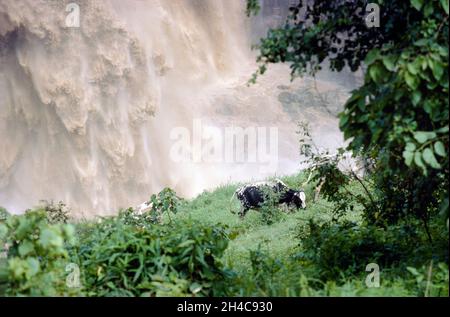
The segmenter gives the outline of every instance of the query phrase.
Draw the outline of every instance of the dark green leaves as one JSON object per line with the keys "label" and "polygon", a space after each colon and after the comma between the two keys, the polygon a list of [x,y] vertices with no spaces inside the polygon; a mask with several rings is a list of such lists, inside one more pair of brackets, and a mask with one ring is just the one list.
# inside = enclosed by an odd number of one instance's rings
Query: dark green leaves
{"label": "dark green leaves", "polygon": [[428,166],[434,169],[441,169],[441,164],[437,161],[436,155],[442,157],[447,157],[444,143],[438,138],[439,130],[445,131],[445,128],[435,131],[418,131],[413,134],[415,140],[418,142],[419,146],[417,146],[412,142],[407,143],[403,152],[403,156],[405,163],[408,167],[412,166],[413,161],[417,167],[420,167],[425,174]]}
{"label": "dark green leaves", "polygon": [[371,78],[376,84],[380,84],[384,82],[387,78],[387,73],[386,69],[383,65],[383,63],[377,62],[368,67],[370,68],[368,70]]}
{"label": "dark green leaves", "polygon": [[447,15],[449,14],[449,0],[440,0],[441,5]]}
{"label": "dark green leaves", "polygon": [[390,55],[388,56],[384,56],[382,60],[383,63],[387,70],[391,71],[391,72],[395,71],[397,67],[396,66],[396,61],[397,57],[394,55]]}
{"label": "dark green leaves", "polygon": [[420,83],[420,81],[419,77],[415,76],[411,73],[408,71],[407,70],[404,74],[404,78],[408,86],[413,90],[417,89]]}
{"label": "dark green leaves", "polygon": [[423,5],[424,1],[425,0],[411,0],[411,4],[416,10],[420,11]]}
{"label": "dark green leaves", "polygon": [[439,81],[444,73],[444,67],[440,62],[430,58],[428,59],[428,63],[432,71],[433,75],[437,81]]}
{"label": "dark green leaves", "polygon": [[422,94],[420,90],[416,90],[412,92],[411,99],[412,104],[415,106],[419,105],[420,102],[422,98]]}
{"label": "dark green leaves", "polygon": [[373,50],[369,51],[365,58],[364,63],[367,65],[371,65],[372,63],[380,58],[380,53],[379,49],[371,49]]}

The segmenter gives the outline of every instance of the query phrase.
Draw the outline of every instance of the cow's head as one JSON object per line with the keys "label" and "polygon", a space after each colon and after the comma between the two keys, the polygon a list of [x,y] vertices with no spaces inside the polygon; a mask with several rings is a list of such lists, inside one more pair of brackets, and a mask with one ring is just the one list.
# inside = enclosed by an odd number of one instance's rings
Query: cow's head
{"label": "cow's head", "polygon": [[305,191],[296,191],[293,196],[293,202],[297,208],[298,209],[303,208],[301,209],[306,209],[306,196],[304,192]]}

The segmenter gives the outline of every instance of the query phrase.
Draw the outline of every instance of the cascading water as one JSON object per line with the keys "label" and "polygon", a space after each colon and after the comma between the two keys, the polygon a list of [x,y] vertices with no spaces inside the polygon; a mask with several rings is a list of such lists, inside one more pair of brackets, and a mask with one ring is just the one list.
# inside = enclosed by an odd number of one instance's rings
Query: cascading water
{"label": "cascading water", "polygon": [[[41,199],[62,200],[72,207],[79,217],[113,213],[120,207],[134,206],[148,199],[149,195],[167,186],[172,187],[181,195],[189,196],[226,181],[261,178],[270,174],[294,172],[298,167],[298,148],[295,124],[301,118],[317,122],[314,129],[323,131],[325,145],[335,146],[342,141],[334,117],[312,106],[315,96],[307,79],[291,83],[285,66],[276,66],[255,85],[247,87],[246,83],[255,69],[254,54],[250,51],[252,26],[245,14],[245,0],[147,0],[124,1],[118,0],[98,1],[0,0],[0,204],[13,212],[19,212],[34,205]],[[181,161],[173,159],[174,131],[185,127],[190,133],[189,142],[195,149],[195,134],[199,124],[213,126],[222,131],[231,126],[263,128],[278,127],[278,150],[268,154],[277,156],[276,166],[263,172],[257,162],[212,161]],[[68,27],[66,6],[75,1],[80,9],[80,27]],[[323,92],[335,92],[334,100],[344,100],[344,89],[322,82],[318,86]],[[301,91],[306,99],[297,97]]]}

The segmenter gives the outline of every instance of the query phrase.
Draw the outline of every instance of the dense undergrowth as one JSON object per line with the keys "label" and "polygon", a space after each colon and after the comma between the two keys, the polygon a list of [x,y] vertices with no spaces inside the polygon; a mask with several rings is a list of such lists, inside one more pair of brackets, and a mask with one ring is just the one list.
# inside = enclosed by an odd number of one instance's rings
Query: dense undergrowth
{"label": "dense undergrowth", "polygon": [[[152,198],[154,208],[141,216],[130,209],[121,211],[118,216],[87,221],[72,222],[65,217],[58,217],[58,205],[65,215],[65,205],[51,204],[18,216],[9,215],[5,209],[0,210],[0,236],[4,250],[0,259],[0,294],[10,296],[431,296],[448,296],[448,226],[439,219],[432,220],[428,228],[432,242],[418,220],[406,219],[394,225],[375,227],[364,222],[360,207],[337,219],[333,215],[333,204],[326,200],[310,201],[306,210],[290,211],[282,207],[274,207],[269,211],[250,211],[243,220],[231,212],[239,208],[237,200],[230,200],[238,184],[230,184],[202,194],[190,201],[178,199],[172,191],[166,190]],[[379,285],[367,284],[371,271],[365,271],[370,262],[379,266]],[[305,174],[282,178],[290,187],[297,188],[305,181]],[[350,190],[356,193],[362,189],[357,184],[350,184]],[[314,197],[311,185],[305,189],[308,197]]]}

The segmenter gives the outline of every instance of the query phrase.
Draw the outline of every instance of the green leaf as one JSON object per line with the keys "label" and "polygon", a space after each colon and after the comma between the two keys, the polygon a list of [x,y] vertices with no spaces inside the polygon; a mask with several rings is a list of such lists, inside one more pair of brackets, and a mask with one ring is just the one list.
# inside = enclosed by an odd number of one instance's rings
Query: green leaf
{"label": "green leaf", "polygon": [[409,167],[411,166],[414,156],[414,152],[408,151],[404,151],[403,153],[403,157],[405,161],[405,164]]}
{"label": "green leaf", "polygon": [[51,247],[62,247],[64,242],[62,238],[58,233],[53,230],[49,229],[45,229],[41,232],[40,237],[40,242],[44,248]]}
{"label": "green leaf", "polygon": [[423,12],[424,10],[424,13],[425,17],[429,17],[433,12],[434,10],[434,6],[433,2],[429,1],[428,1],[425,6]]}
{"label": "green leaf", "polygon": [[405,150],[407,151],[414,152],[416,149],[416,145],[414,143],[410,142],[409,141],[406,145]]}
{"label": "green leaf", "polygon": [[35,275],[39,272],[40,268],[40,264],[38,260],[37,259],[33,257],[29,257],[26,261],[28,265],[29,270],[27,273],[27,274],[29,278]]}
{"label": "green leaf", "polygon": [[414,45],[419,46],[425,46],[429,43],[429,39],[424,39],[426,38],[422,39],[421,39],[415,42],[414,41]]}
{"label": "green leaf", "polygon": [[408,86],[413,90],[417,89],[417,86],[418,88],[420,82],[418,77],[417,77],[413,75],[409,72],[407,72],[409,71],[405,72],[405,80]]}
{"label": "green leaf", "polygon": [[423,0],[411,0],[411,4],[416,10],[420,11],[423,5]]}
{"label": "green leaf", "polygon": [[379,59],[380,53],[379,49],[371,49],[366,56],[365,61],[364,61],[366,65],[370,65],[371,64],[378,59]]}
{"label": "green leaf", "polygon": [[423,159],[427,164],[433,168],[438,169],[442,168],[441,167],[441,166],[437,161],[434,155],[433,149],[427,148],[423,151],[422,155]]}
{"label": "green leaf", "polygon": [[440,141],[437,141],[434,145],[434,149],[436,154],[442,157],[446,157],[446,152],[444,144]]}
{"label": "green leaf", "polygon": [[15,231],[15,235],[17,239],[21,240],[27,237],[29,233],[29,231],[32,226],[31,220],[28,218],[23,217],[19,219],[19,224],[16,230]]}
{"label": "green leaf", "polygon": [[440,0],[441,5],[447,15],[449,14],[449,0]]}
{"label": "green leaf", "polygon": [[360,98],[357,103],[358,108],[362,111],[365,112],[366,108],[366,102],[364,98]]}
{"label": "green leaf", "polygon": [[432,58],[428,59],[428,63],[436,80],[440,80],[444,72],[444,68],[440,62],[432,59],[430,59]]}
{"label": "green leaf", "polygon": [[190,245],[195,244],[195,241],[191,239],[190,239],[188,240],[187,240],[181,243],[176,247],[179,248],[185,248],[185,247]]}
{"label": "green leaf", "polygon": [[411,100],[413,105],[416,106],[420,103],[422,95],[422,94],[420,90],[414,90],[411,96]]}
{"label": "green leaf", "polygon": [[189,289],[193,295],[194,294],[195,294],[201,291],[202,287],[203,286],[195,282],[194,283],[190,285]]}
{"label": "green leaf", "polygon": [[418,63],[414,62],[410,63],[408,63],[407,66],[408,71],[413,75],[417,75],[419,73],[420,65]]}
{"label": "green leaf", "polygon": [[374,63],[376,64],[372,64],[369,68],[369,74],[373,81],[378,84],[383,82],[383,81],[385,78],[385,71],[383,65],[379,63]]}
{"label": "green leaf", "polygon": [[424,174],[426,174],[427,170],[425,164],[423,163],[422,158],[421,152],[415,152],[414,159],[414,163],[423,170]]}
{"label": "green leaf", "polygon": [[416,268],[412,267],[407,267],[407,270],[415,276],[420,275],[420,274]]}
{"label": "green leaf", "polygon": [[387,70],[391,71],[391,72],[396,70],[396,63],[395,65],[396,60],[396,56],[394,55],[390,55],[388,56],[384,56],[382,60],[383,63]]}
{"label": "green leaf", "polygon": [[348,115],[342,115],[340,119],[340,124],[339,122],[340,127],[344,127],[348,121],[349,117]]}
{"label": "green leaf", "polygon": [[422,144],[436,137],[437,136],[435,132],[419,131],[418,131],[414,133],[414,137],[418,142]]}
{"label": "green leaf", "polygon": [[448,133],[449,131],[449,127],[448,125],[446,126],[441,128],[435,131],[438,133]]}
{"label": "green leaf", "polygon": [[22,257],[27,255],[34,251],[34,246],[32,242],[28,240],[27,240],[23,242],[19,245],[18,251],[20,256],[22,256]]}

